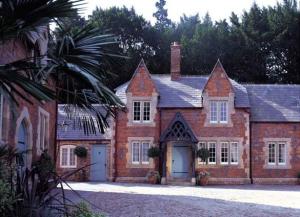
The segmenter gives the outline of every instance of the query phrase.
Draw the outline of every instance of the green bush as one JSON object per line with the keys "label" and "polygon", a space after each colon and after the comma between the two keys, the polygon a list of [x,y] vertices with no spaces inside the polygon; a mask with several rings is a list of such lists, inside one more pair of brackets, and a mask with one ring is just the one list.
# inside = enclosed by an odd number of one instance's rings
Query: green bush
{"label": "green bush", "polygon": [[151,158],[155,158],[160,156],[160,149],[157,147],[150,147],[148,151],[148,156]]}
{"label": "green bush", "polygon": [[90,206],[86,203],[84,202],[80,202],[75,210],[72,212],[71,217],[106,217],[102,214],[98,213],[91,211],[91,210]]}
{"label": "green bush", "polygon": [[209,159],[209,154],[210,154],[208,149],[204,148],[202,148],[198,150],[197,153],[197,157],[198,157],[203,161],[207,163],[208,157]]}
{"label": "green bush", "polygon": [[5,215],[5,213],[6,213],[13,209],[14,200],[10,191],[10,188],[8,183],[1,179],[0,180],[0,213]]}
{"label": "green bush", "polygon": [[85,147],[81,146],[77,146],[74,150],[75,155],[81,158],[87,157],[87,149]]}

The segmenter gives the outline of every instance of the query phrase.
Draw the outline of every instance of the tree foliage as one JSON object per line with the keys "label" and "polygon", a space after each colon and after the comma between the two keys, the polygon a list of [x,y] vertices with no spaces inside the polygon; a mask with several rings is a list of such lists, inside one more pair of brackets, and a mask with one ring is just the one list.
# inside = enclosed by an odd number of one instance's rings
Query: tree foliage
{"label": "tree foliage", "polygon": [[233,12],[228,20],[213,21],[208,14],[201,15],[197,14],[191,16],[183,15],[178,23],[174,23],[169,19],[165,0],[158,0],[155,6],[157,10],[153,14],[156,19],[156,23],[152,25],[132,9],[115,7],[108,9],[97,8],[90,17],[88,21],[105,29],[110,29],[110,32],[120,36],[122,43],[122,52],[130,57],[114,67],[111,71],[117,75],[113,80],[112,87],[129,80],[140,59],[144,58],[151,73],[169,73],[170,67],[170,43],[178,40],[182,46],[182,74],[209,74],[217,59],[220,58],[229,76],[241,82],[258,83],[300,83],[299,60],[299,17],[300,13],[295,0],[285,0],[273,6],[261,7],[254,3],[251,8],[239,17]]}

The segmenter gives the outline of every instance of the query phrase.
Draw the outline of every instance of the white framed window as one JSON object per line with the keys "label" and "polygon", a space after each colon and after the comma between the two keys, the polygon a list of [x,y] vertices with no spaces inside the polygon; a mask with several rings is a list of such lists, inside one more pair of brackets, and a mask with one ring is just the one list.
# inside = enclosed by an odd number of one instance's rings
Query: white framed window
{"label": "white framed window", "polygon": [[[203,148],[207,148],[206,142],[199,142],[198,145],[198,150],[202,149]],[[198,158],[198,163],[204,163],[204,161],[200,158]]]}
{"label": "white framed window", "polygon": [[208,144],[209,156],[208,163],[211,164],[216,164],[216,143],[214,142],[209,142]]}
{"label": "white framed window", "polygon": [[49,121],[50,117],[49,113],[44,110],[40,108],[39,109],[39,114],[38,131],[38,140],[37,144],[39,148],[40,151],[42,151],[48,148],[49,146]]}
{"label": "white framed window", "polygon": [[150,121],[150,102],[143,102],[143,121],[148,122]]}
{"label": "white framed window", "polygon": [[149,164],[149,160],[148,151],[150,147],[150,143],[148,142],[142,142],[142,150],[141,148],[142,154],[141,153],[142,159],[142,164]]}
{"label": "white framed window", "polygon": [[228,105],[227,101],[221,101],[219,102],[220,108],[220,123],[227,123],[228,121],[228,116],[227,118],[228,114],[227,116],[228,112]]}
{"label": "white framed window", "polygon": [[151,105],[150,101],[133,101],[133,122],[138,123],[146,123],[151,122]]}
{"label": "white framed window", "polygon": [[75,148],[75,146],[73,145],[62,145],[64,146],[60,146],[60,167],[63,168],[76,168],[77,166],[77,158],[74,152]]}
{"label": "white framed window", "polygon": [[151,146],[149,141],[132,141],[131,144],[131,152],[132,164],[149,164],[148,149],[149,151],[150,146]]}
{"label": "white framed window", "polygon": [[238,143],[236,142],[232,142],[230,145],[230,164],[238,164]]}
{"label": "white framed window", "polygon": [[281,165],[285,165],[286,163],[286,144],[284,143],[278,143],[278,164]]}
{"label": "white framed window", "polygon": [[3,105],[4,101],[3,98],[3,94],[0,89],[0,141],[2,140],[2,136],[3,122]]}
{"label": "white framed window", "polygon": [[133,104],[133,121],[136,122],[140,122],[141,120],[141,102],[137,101],[134,101]]}
{"label": "white framed window", "polygon": [[269,143],[268,146],[268,164],[271,165],[275,165],[276,163],[276,144],[274,143]]}
{"label": "white framed window", "polygon": [[210,101],[210,123],[217,123],[218,121],[218,115],[217,117],[218,112],[217,112],[218,110],[217,101]]}
{"label": "white framed window", "polygon": [[140,143],[138,141],[134,141],[133,143],[132,141],[132,163],[135,164],[139,164],[140,162]]}
{"label": "white framed window", "polygon": [[221,157],[220,156],[221,162],[221,164],[228,164],[228,155],[229,151],[228,148],[229,150],[228,146],[228,142],[222,142],[221,145],[221,153],[220,151]]}
{"label": "white framed window", "polygon": [[224,124],[228,123],[228,101],[220,101],[212,100],[214,101],[210,101],[210,123],[219,123]]}

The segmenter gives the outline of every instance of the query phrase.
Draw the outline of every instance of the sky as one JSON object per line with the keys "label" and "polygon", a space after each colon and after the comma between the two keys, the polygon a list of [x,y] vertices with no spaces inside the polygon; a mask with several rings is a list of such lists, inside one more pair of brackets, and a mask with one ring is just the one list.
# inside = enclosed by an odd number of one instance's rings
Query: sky
{"label": "sky", "polygon": [[[213,0],[166,0],[166,8],[168,9],[168,13],[170,20],[178,22],[182,14],[190,15],[194,15],[198,12],[201,18],[208,12],[213,20],[228,19],[228,18],[233,10],[237,15],[241,15],[244,10],[248,10],[255,1],[259,6],[275,6],[278,0]],[[105,9],[113,6],[117,6],[121,7],[124,5],[130,8],[133,6],[138,14],[151,21],[151,23],[155,23],[155,18],[151,15],[156,11],[155,4],[156,0],[86,0],[87,4],[86,9],[83,15],[87,17],[97,6]]]}

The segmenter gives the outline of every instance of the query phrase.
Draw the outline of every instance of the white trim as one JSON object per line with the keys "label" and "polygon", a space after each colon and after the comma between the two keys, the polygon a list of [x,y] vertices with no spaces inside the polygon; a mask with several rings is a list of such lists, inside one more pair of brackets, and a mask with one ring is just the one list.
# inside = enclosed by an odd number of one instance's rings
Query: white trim
{"label": "white trim", "polygon": [[[230,155],[229,157],[230,159],[229,161],[231,165],[238,165],[239,163],[239,143],[237,142],[231,142],[230,145],[230,153],[229,151]],[[236,149],[236,154],[237,162],[232,162],[231,160],[232,146],[234,144],[236,144],[237,150]]]}
{"label": "white trim", "polygon": [[[220,164],[223,165],[228,165],[229,163],[229,153],[230,155],[229,147],[229,143],[227,142],[221,142],[220,145]],[[223,144],[226,144],[227,154],[227,161],[223,162],[222,161],[222,148]]]}
{"label": "white trim", "polygon": [[25,165],[31,165],[32,161],[32,157],[33,141],[33,128],[30,119],[30,117],[28,109],[26,106],[24,106],[16,122],[16,126],[15,141],[15,147],[17,147],[18,143],[19,129],[23,121],[25,123],[27,131],[27,143],[29,152],[27,154],[27,164]]}
{"label": "white trim", "polygon": [[208,163],[209,164],[215,165],[217,160],[217,142],[208,142],[208,148],[210,151],[210,145],[213,144],[214,144],[215,151],[214,155],[215,161],[211,162],[210,163],[210,158],[209,156]]}
{"label": "white trim", "polygon": [[[37,135],[37,139],[36,146],[37,154],[40,155],[45,149],[49,148],[50,129],[50,114],[45,110],[40,107],[38,109],[38,118]],[[40,133],[41,131],[41,127],[45,128],[46,126],[46,121],[44,124],[44,126],[41,126],[41,115],[46,117],[45,122],[46,120],[47,121],[48,129],[43,129],[44,133],[48,134],[43,136],[45,137],[46,135],[46,141],[48,141],[47,144],[43,144],[43,146],[42,148],[40,143],[41,139],[40,137],[41,137]]]}
{"label": "white trim", "polygon": [[[140,142],[138,141],[132,141],[131,144],[131,163],[134,164],[140,164],[141,159],[139,158],[141,157],[140,154]],[[133,146],[136,145],[137,143],[138,149],[138,153],[139,157],[138,161],[134,161],[133,157],[134,159],[134,153],[133,155],[134,150]]]}
{"label": "white trim", "polygon": [[[60,148],[60,167],[63,168],[77,168],[77,157],[74,153],[75,160],[74,165],[70,165],[70,152],[72,148],[76,148],[76,146],[74,145],[61,145]],[[62,149],[67,149],[67,165],[62,165]]]}
{"label": "white trim", "polygon": [[[278,165],[283,166],[281,165],[286,165],[287,157],[287,144],[284,142],[278,142],[278,146],[277,144],[278,148]],[[279,162],[279,155],[280,145],[284,145],[284,162]]]}
{"label": "white trim", "polygon": [[[276,155],[277,157],[276,147],[276,145],[277,147],[276,142],[269,142],[267,147],[268,149],[268,157],[267,162],[268,160],[268,165],[276,165],[276,157],[277,159]],[[269,162],[270,158],[270,145],[274,145],[274,164],[273,162]]]}
{"label": "white trim", "polygon": [[144,164],[150,164],[149,158],[148,156],[148,161],[143,161],[143,148],[144,144],[148,144],[148,151],[151,146],[150,141],[142,141],[141,144],[141,151],[140,149],[141,157],[141,163]]}
{"label": "white trim", "polygon": [[[147,123],[152,123],[153,121],[151,115],[151,101],[149,100],[133,100],[132,103],[132,122],[135,124],[144,123],[149,124]],[[140,113],[139,120],[134,120],[135,114],[134,104],[137,102],[140,103],[139,110]],[[149,103],[149,120],[144,120],[144,111],[145,105],[144,105],[146,102]]]}

